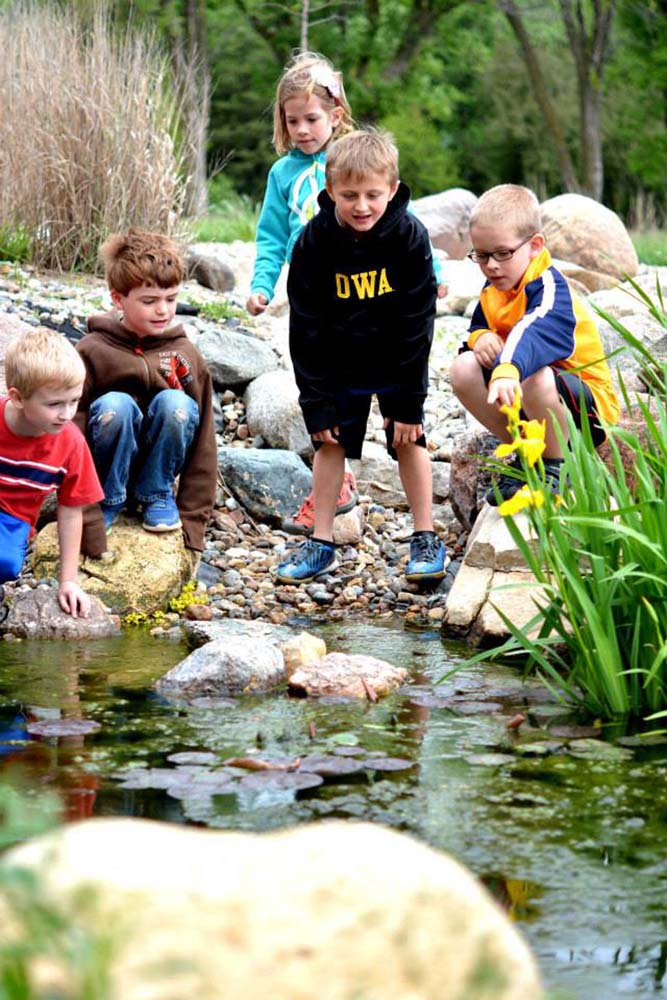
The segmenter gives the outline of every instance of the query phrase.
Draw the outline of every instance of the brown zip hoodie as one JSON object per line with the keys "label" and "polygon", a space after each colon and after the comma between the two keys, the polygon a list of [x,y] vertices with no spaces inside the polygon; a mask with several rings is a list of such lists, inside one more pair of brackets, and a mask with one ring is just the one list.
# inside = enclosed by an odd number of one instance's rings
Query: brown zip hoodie
{"label": "brown zip hoodie", "polygon": [[[86,435],[90,404],[107,392],[118,391],[132,396],[144,413],[155,394],[165,389],[181,389],[196,402],[199,410],[199,425],[179,478],[177,500],[186,547],[203,551],[205,529],[214,505],[217,476],[217,451],[212,402],[212,381],[204,359],[186,335],[181,325],[173,326],[159,336],[139,337],[121,324],[113,312],[88,318],[88,332],[76,346],[86,366],[86,379],[75,422]],[[86,555],[99,556],[107,549],[103,517],[99,504],[85,508],[82,550]]]}

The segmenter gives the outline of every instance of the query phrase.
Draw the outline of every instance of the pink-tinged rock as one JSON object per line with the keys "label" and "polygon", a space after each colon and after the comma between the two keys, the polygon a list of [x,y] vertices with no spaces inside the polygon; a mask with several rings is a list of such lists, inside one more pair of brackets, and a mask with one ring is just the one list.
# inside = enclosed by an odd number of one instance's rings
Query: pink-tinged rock
{"label": "pink-tinged rock", "polygon": [[317,661],[303,666],[295,671],[289,679],[289,691],[294,695],[315,697],[336,695],[340,696],[366,699],[370,698],[369,691],[380,697],[390,693],[406,680],[408,675],[406,670],[375,657],[361,654],[330,653]]}

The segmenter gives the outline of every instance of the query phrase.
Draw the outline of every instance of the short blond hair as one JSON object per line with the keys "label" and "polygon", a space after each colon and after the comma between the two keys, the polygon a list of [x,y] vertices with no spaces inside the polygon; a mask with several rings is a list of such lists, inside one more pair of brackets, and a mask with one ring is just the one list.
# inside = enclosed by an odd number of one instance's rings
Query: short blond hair
{"label": "short blond hair", "polygon": [[45,385],[53,385],[69,389],[83,383],[86,373],[84,362],[74,347],[61,332],[42,327],[36,327],[21,334],[8,344],[5,357],[5,379],[7,387],[16,389],[23,398],[28,398]]}
{"label": "short blond hair", "polygon": [[273,146],[280,155],[287,153],[293,146],[287,127],[284,106],[285,102],[295,97],[303,97],[308,100],[313,94],[318,98],[325,111],[330,112],[339,106],[342,110],[341,120],[332,132],[331,141],[351,131],[354,127],[349,104],[344,90],[342,74],[335,70],[331,62],[325,57],[317,53],[305,51],[296,55],[286,67],[277,85],[274,104]]}
{"label": "short blond hair", "polygon": [[181,285],[185,276],[185,268],[177,244],[169,237],[161,234],[146,232],[130,228],[127,233],[111,235],[102,245],[99,252],[105,267],[106,278],[110,289],[126,296],[135,288],[147,285],[167,289]]}
{"label": "short blond hair", "polygon": [[476,226],[501,225],[510,227],[518,238],[527,239],[534,234],[541,232],[542,224],[540,204],[533,191],[524,186],[512,184],[502,184],[489,189],[479,198],[472,210],[469,221],[469,228]]}
{"label": "short blond hair", "polygon": [[369,128],[352,131],[337,141],[327,155],[325,169],[327,186],[331,186],[342,178],[362,179],[370,174],[380,174],[385,175],[390,185],[396,184],[399,176],[398,167],[398,150],[392,134],[387,131]]}

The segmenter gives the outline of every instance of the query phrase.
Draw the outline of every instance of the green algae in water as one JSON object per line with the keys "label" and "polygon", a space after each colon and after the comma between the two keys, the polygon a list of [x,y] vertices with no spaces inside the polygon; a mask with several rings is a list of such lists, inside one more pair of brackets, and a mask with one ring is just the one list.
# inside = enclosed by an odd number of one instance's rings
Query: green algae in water
{"label": "green algae in water", "polygon": [[[586,742],[549,738],[549,725],[580,723],[532,689],[525,698],[520,678],[510,668],[488,664],[463,671],[435,689],[431,684],[466,651],[440,642],[437,633],[350,623],[319,629],[331,649],[373,653],[409,669],[411,680],[403,691],[379,702],[317,702],[276,695],[237,699],[202,699],[190,706],[168,702],[153,691],[152,682],[188,654],[185,646],[137,633],[95,644],[0,644],[0,767],[5,780],[20,771],[25,788],[52,788],[60,792],[68,817],[123,814],[237,830],[263,830],[332,816],[383,823],[412,834],[456,857],[479,875],[525,933],[537,955],[547,985],[557,996],[587,1000],[625,995],[648,996],[664,987],[667,931],[667,746],[613,745],[606,736]],[[282,762],[342,752],[371,761],[395,757],[412,765],[402,770],[383,772],[364,767],[301,791],[267,780],[242,782],[249,773],[224,765],[229,758],[252,757]],[[89,737],[28,739],[23,722],[30,714],[48,718],[50,712],[98,721],[102,729]],[[519,710],[527,719],[518,736],[507,731],[506,722]],[[475,701],[501,706],[487,714],[474,711]],[[447,702],[466,704],[465,712],[451,712]],[[137,787],[122,787],[128,775]],[[150,771],[162,776],[151,784]]]}

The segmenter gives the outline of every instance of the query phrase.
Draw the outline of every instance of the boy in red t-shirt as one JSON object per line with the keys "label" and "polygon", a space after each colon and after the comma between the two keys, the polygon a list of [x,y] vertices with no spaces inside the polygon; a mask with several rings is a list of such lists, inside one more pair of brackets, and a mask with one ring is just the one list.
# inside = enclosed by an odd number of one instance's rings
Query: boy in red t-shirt
{"label": "boy in red t-shirt", "polygon": [[18,337],[8,346],[5,359],[6,397],[0,398],[0,583],[17,578],[23,565],[29,538],[34,531],[43,501],[48,494],[56,492],[58,501],[57,518],[60,559],[58,599],[63,610],[75,617],[88,617],[91,601],[76,581],[82,529],[82,512],[85,505],[98,502],[104,496],[85,437],[72,423],[83,388],[85,367],[76,350],[62,334],[43,328],[35,328]]}

